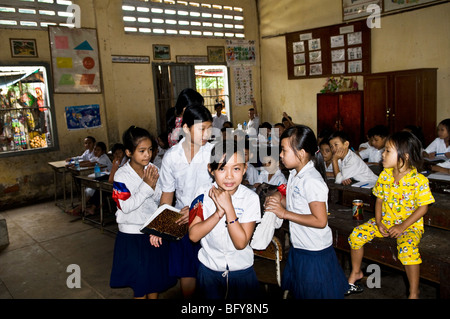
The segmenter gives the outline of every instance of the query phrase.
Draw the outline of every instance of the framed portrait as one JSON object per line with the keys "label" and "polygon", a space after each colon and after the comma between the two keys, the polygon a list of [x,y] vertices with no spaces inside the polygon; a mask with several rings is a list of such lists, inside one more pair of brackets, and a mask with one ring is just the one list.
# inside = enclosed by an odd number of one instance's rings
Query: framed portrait
{"label": "framed portrait", "polygon": [[169,45],[159,44],[153,44],[153,56],[154,60],[170,60],[171,56],[170,51],[170,47]]}
{"label": "framed portrait", "polygon": [[208,46],[207,48],[207,52],[208,62],[213,63],[225,63],[225,47],[223,46]]}
{"label": "framed portrait", "polygon": [[23,58],[38,57],[37,47],[36,44],[36,40],[34,39],[11,39],[10,37],[11,56],[14,58]]}

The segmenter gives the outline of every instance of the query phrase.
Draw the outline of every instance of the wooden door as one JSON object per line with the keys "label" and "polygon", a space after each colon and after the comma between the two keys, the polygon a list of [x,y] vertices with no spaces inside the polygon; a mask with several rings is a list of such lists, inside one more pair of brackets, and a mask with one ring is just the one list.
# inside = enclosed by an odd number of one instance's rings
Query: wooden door
{"label": "wooden door", "polygon": [[364,134],[363,110],[362,106],[363,100],[363,93],[360,91],[356,92],[346,92],[338,94],[339,100],[339,112],[338,116],[339,126],[339,130],[343,131],[349,136],[350,142],[350,146],[354,148],[354,149],[358,149],[359,146],[363,141],[365,139]]}
{"label": "wooden door", "polygon": [[327,93],[323,94],[317,94],[317,135],[324,130],[329,130],[333,132],[339,130],[338,113],[338,95],[331,93]]}
{"label": "wooden door", "polygon": [[367,130],[377,125],[384,125],[389,127],[389,122],[390,114],[392,111],[392,107],[390,99],[390,83],[388,75],[367,75],[364,80],[364,124],[365,130],[364,134],[367,134]]}
{"label": "wooden door", "polygon": [[393,105],[390,117],[392,132],[400,131],[408,125],[420,125],[422,123],[421,104],[421,100],[420,77],[418,77],[417,72],[403,73],[393,75]]}

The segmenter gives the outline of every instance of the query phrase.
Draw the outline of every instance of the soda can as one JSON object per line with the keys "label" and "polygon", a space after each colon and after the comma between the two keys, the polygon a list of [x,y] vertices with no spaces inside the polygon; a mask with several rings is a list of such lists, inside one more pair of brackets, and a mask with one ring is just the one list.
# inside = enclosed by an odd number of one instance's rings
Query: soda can
{"label": "soda can", "polygon": [[358,220],[363,220],[363,201],[361,200],[353,200],[352,205],[353,203],[352,211],[353,215],[353,219]]}

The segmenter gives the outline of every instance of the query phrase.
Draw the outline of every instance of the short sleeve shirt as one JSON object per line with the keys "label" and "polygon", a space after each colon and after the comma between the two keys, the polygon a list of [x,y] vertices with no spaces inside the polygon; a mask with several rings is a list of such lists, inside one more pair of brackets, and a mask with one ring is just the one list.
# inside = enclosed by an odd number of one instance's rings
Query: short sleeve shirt
{"label": "short sleeve shirt", "polygon": [[[388,227],[395,225],[400,224],[410,216],[418,207],[430,204],[435,202],[434,198],[430,189],[428,179],[423,175],[417,172],[417,169],[413,169],[398,182],[394,181],[393,168],[386,168],[380,175],[372,191],[375,196],[383,200],[382,207],[382,218]],[[413,226],[423,230],[423,218],[420,218]]]}

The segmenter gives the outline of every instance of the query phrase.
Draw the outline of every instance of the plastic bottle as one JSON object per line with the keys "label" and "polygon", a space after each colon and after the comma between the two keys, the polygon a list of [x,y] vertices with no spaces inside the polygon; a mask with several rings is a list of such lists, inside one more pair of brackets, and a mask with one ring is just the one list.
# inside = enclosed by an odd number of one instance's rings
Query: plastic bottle
{"label": "plastic bottle", "polygon": [[76,157],[74,164],[76,170],[80,170],[80,164],[78,159]]}
{"label": "plastic bottle", "polygon": [[97,178],[101,176],[101,172],[100,167],[98,163],[96,163],[94,169],[95,178]]}
{"label": "plastic bottle", "polygon": [[243,130],[246,131],[247,129],[247,123],[248,122],[244,121],[243,126]]}

